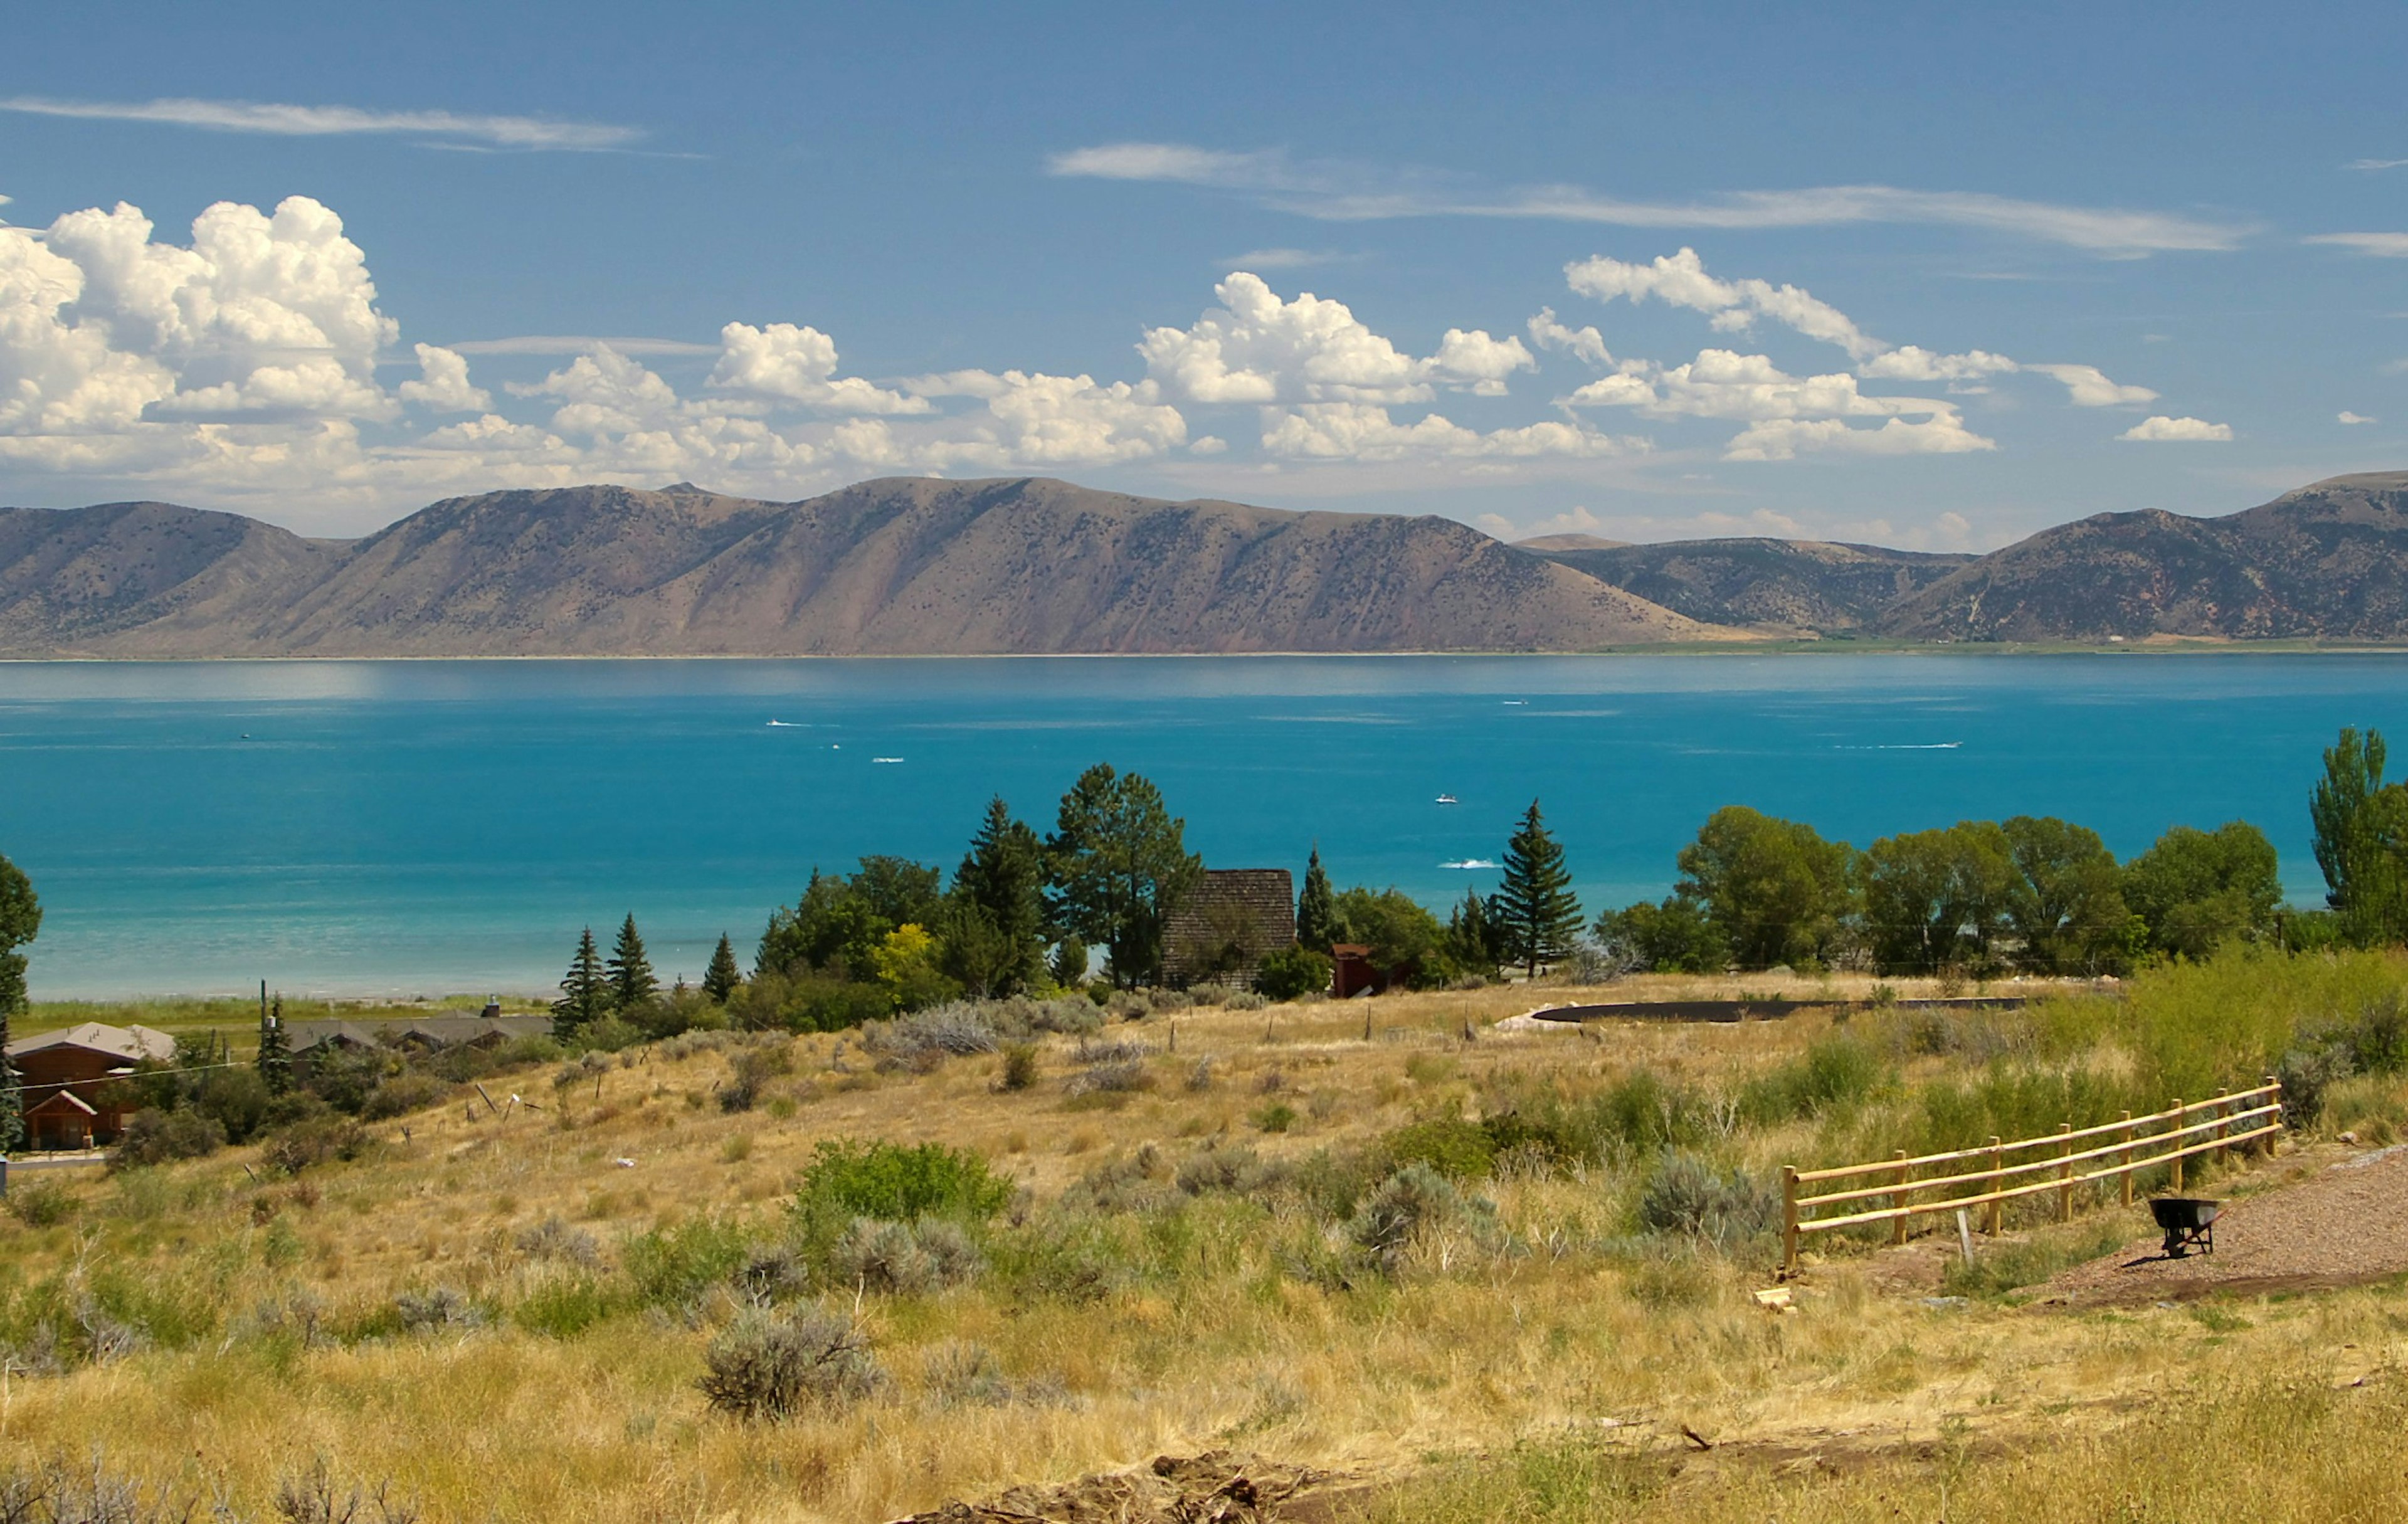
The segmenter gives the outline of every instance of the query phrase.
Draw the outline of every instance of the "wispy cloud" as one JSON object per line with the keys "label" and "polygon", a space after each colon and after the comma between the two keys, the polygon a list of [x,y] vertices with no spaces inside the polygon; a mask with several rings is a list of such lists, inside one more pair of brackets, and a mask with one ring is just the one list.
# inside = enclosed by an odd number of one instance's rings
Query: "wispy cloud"
{"label": "wispy cloud", "polygon": [[1361,254],[1333,251],[1282,247],[1254,250],[1218,261],[1223,269],[1259,271],[1267,269],[1297,268],[1360,262]]}
{"label": "wispy cloud", "polygon": [[582,354],[604,347],[624,355],[713,355],[722,352],[719,344],[638,337],[532,335],[455,342],[445,347],[456,352],[469,354],[552,356]]}
{"label": "wispy cloud", "polygon": [[358,135],[402,135],[530,151],[598,151],[626,148],[645,136],[640,129],[612,124],[505,115],[469,115],[442,110],[377,111],[347,107],[172,98],[139,102],[91,102],[23,96],[0,99],[0,110],[61,118],[146,122],[226,132],[298,137]]}
{"label": "wispy cloud", "polygon": [[2360,232],[2312,236],[2302,239],[2304,243],[2344,247],[2375,257],[2408,258],[2408,233],[2389,232]]}
{"label": "wispy cloud", "polygon": [[2350,163],[2344,167],[2358,171],[2380,171],[2408,165],[2408,159],[2399,158],[2386,159],[2360,158]]}
{"label": "wispy cloud", "polygon": [[1280,151],[1229,151],[1180,144],[1120,142],[1054,154],[1047,167],[1058,176],[1185,184],[1245,194],[1279,209],[1330,222],[1416,217],[1525,218],[1636,227],[1754,230],[1871,223],[1948,225],[2007,233],[2112,257],[2136,257],[2161,252],[2229,250],[2253,229],[2237,223],[2157,211],[2070,206],[1970,192],[1934,192],[1870,185],[1739,192],[1683,203],[1631,201],[1569,185],[1479,188],[1449,177],[1329,161],[1296,161]]}

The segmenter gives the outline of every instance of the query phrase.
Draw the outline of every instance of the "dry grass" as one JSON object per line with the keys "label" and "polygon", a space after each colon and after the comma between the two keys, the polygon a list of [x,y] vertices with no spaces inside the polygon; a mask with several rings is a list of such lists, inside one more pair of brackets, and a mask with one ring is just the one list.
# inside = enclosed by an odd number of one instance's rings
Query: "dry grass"
{"label": "dry grass", "polygon": [[[2408,1357],[2400,1293],[2380,1288],[2252,1306],[2221,1331],[2179,1310],[2044,1316],[1992,1301],[1942,1309],[1879,1289],[1872,1261],[1844,1254],[1812,1278],[1797,1316],[1768,1316],[1749,1297],[1771,1263],[1767,1246],[1726,1257],[1632,1235],[1633,1168],[1507,1172],[1487,1185],[1498,1229],[1447,1229],[1422,1243],[1401,1278],[1327,1274],[1334,1229],[1300,1208],[1214,1197],[1096,1222],[1128,1273],[1094,1299],[1039,1293],[1005,1273],[931,1297],[861,1296],[858,1310],[894,1382],[883,1397],[851,1410],[748,1425],[711,1414],[695,1387],[706,1340],[738,1306],[728,1289],[682,1309],[614,1308],[566,1337],[527,1330],[520,1309],[572,1295],[591,1272],[518,1246],[550,1218],[592,1233],[614,1263],[628,1234],[715,1217],[771,1232],[817,1142],[838,1137],[973,1147],[1044,1206],[1108,1162],[1166,1170],[1211,1141],[1294,1164],[1541,1081],[1581,1092],[1642,1067],[1723,1093],[1791,1058],[1831,1026],[1827,1014],[1735,1026],[1633,1025],[1584,1034],[1459,1037],[1535,1004],[1526,989],[1395,997],[1365,1003],[1193,1010],[1104,1032],[1149,1044],[1150,1088],[1073,1094],[1074,1045],[1044,1039],[1035,1086],[1002,1090],[1000,1054],[882,1074],[850,1037],[793,1039],[793,1073],[766,1086],[760,1110],[730,1115],[710,1100],[732,1056],[638,1049],[591,1080],[555,1090],[543,1072],[509,1082],[543,1110],[501,1123],[455,1104],[380,1126],[381,1154],[291,1181],[250,1179],[248,1151],[114,1181],[81,1177],[66,1221],[41,1229],[0,1219],[0,1298],[50,1281],[186,1308],[194,1337],[50,1377],[13,1377],[0,1404],[0,1451],[26,1458],[102,1451],[121,1468],[261,1505],[279,1477],[323,1455],[343,1475],[392,1479],[434,1518],[885,1518],[953,1498],[1223,1445],[1416,1483],[1396,1517],[1468,1517],[1526,1511],[1548,1465],[1663,1468],[1680,1430],[1796,1454],[1906,1445],[2024,1446],[2062,1431],[2068,1411],[2117,1432],[2119,1404],[2247,1371],[2324,1373],[2343,1346],[2369,1364]],[[1629,1517],[1692,1517],[1649,1499],[1699,1499],[1698,1517],[1851,1517],[1888,1509],[1793,1508],[1788,1480],[1736,1463],[1722,1482],[1632,1482]],[[360,1337],[400,1293],[445,1287],[502,1316],[488,1324]],[[1810,1122],[1731,1133],[1727,1157],[1760,1168],[1813,1143]],[[1002,1400],[963,1401],[940,1374],[970,1344],[990,1352]],[[1566,1452],[1566,1436],[1603,1432],[1634,1456]],[[1275,1099],[1294,1112],[1288,1130],[1266,1134],[1248,1119]],[[1914,1059],[1909,1078],[1941,1073],[1950,1059]],[[2032,1465],[2071,1464],[2041,1444]]]}

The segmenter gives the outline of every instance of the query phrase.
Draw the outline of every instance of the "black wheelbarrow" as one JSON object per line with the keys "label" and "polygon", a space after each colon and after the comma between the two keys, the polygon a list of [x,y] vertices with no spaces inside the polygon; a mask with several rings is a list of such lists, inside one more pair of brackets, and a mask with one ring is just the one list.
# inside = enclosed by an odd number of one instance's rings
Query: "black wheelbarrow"
{"label": "black wheelbarrow", "polygon": [[2185,1258],[2194,1244],[2214,1253],[2213,1225],[2224,1203],[2212,1200],[2171,1197],[2152,1199],[2149,1203],[2154,1218],[2164,1233],[2162,1252],[2169,1258]]}

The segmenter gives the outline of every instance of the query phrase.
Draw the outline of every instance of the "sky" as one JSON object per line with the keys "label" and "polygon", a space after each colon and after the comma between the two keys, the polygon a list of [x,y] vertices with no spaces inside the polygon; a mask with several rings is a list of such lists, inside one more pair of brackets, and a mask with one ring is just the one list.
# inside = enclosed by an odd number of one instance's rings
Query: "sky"
{"label": "sky", "polygon": [[1979,551],[2100,510],[2233,511],[2326,475],[2408,467],[2408,118],[2397,107],[2408,12],[2381,7],[1145,6],[468,5],[26,7],[0,62],[0,504],[59,508],[139,496],[249,513],[314,535],[355,536],[447,495],[603,481],[796,499],[875,475],[1052,476],[1129,492],[1329,510],[1443,513],[1509,539],[1564,531],[1644,540],[1757,533]]}

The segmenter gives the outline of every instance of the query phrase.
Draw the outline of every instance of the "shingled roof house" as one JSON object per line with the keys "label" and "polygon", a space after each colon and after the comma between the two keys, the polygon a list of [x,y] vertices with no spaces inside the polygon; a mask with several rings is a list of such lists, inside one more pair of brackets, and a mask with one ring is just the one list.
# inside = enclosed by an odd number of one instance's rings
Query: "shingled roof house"
{"label": "shingled roof house", "polygon": [[130,1074],[144,1061],[167,1062],[175,1056],[175,1041],[166,1033],[138,1026],[124,1028],[87,1022],[72,1028],[38,1034],[9,1042],[6,1054],[20,1074],[29,1145],[36,1150],[90,1148],[113,1142],[122,1129],[126,1108],[123,1088],[112,1082]]}
{"label": "shingled roof house", "polygon": [[1165,975],[1173,985],[1217,982],[1242,988],[1250,985],[1263,956],[1296,941],[1295,904],[1291,873],[1285,869],[1208,870],[1173,908],[1164,926]]}

